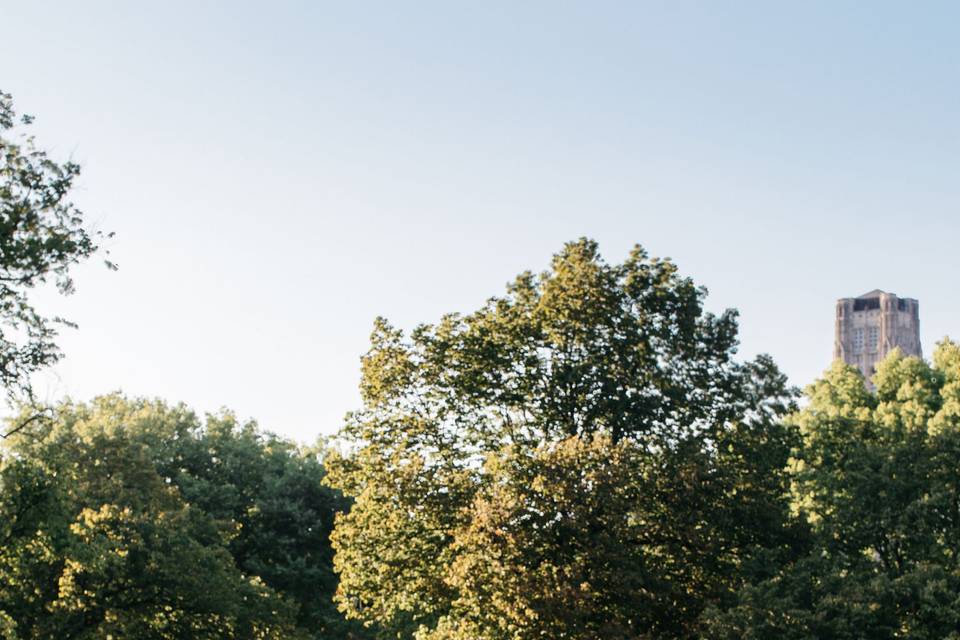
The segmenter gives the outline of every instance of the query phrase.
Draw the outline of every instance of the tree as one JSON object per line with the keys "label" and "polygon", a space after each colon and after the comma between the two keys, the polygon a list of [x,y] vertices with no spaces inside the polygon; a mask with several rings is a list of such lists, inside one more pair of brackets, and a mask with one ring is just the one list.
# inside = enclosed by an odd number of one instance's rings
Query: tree
{"label": "tree", "polygon": [[[62,355],[55,342],[58,327],[73,325],[62,318],[44,316],[31,305],[29,291],[44,283],[53,282],[61,293],[70,294],[75,290],[70,268],[96,253],[104,234],[86,227],[83,215],[67,198],[80,169],[74,162],[57,163],[46,152],[37,148],[33,137],[18,131],[17,125],[26,126],[33,122],[30,116],[17,117],[10,95],[0,92],[0,383],[11,400],[32,401],[30,377],[33,373],[58,361]],[[105,263],[111,268],[116,268],[109,260]]]}
{"label": "tree", "polygon": [[239,571],[224,543],[229,531],[208,515],[184,501],[178,490],[157,472],[149,451],[118,423],[95,419],[88,422],[69,410],[47,430],[42,441],[20,436],[12,455],[5,457],[3,499],[13,544],[4,547],[0,575],[7,588],[0,606],[14,621],[19,638],[66,638],[123,637],[154,638],[282,638],[291,635],[291,607],[257,578]]}
{"label": "tree", "polygon": [[699,615],[709,603],[724,602],[759,553],[793,547],[797,538],[788,510],[785,468],[794,435],[779,419],[792,408],[793,393],[768,357],[746,364],[734,362],[737,327],[734,311],[715,316],[702,310],[705,291],[679,275],[672,261],[651,259],[638,246],[621,266],[605,264],[592,240],[568,243],[544,274],[522,273],[506,292],[469,316],[447,315],[436,325],[418,326],[408,338],[381,319],[376,322],[369,351],[363,359],[362,408],[351,415],[342,433],[345,452],[328,460],[328,482],[356,499],[350,512],[339,515],[333,536],[340,608],[350,617],[381,626],[385,638],[695,638]]}
{"label": "tree", "polygon": [[347,638],[361,635],[359,625],[347,623],[335,609],[332,599],[336,584],[329,539],[335,513],[349,509],[349,503],[341,495],[321,484],[326,472],[319,458],[323,452],[317,448],[303,448],[271,434],[262,432],[254,422],[240,423],[232,413],[209,416],[202,428],[195,422],[183,424],[174,432],[158,431],[149,435],[159,472],[177,486],[184,498],[220,522],[228,523],[236,529],[227,546],[238,566],[247,574],[260,576],[263,582],[297,604],[296,625],[318,638]]}
{"label": "tree", "polygon": [[359,632],[333,609],[332,599],[335,581],[328,537],[335,510],[347,507],[343,499],[320,483],[324,473],[315,450],[302,449],[278,437],[263,433],[254,423],[241,423],[229,412],[202,421],[185,407],[112,395],[84,404],[63,403],[51,411],[54,418],[9,439],[0,469],[0,535],[5,536],[0,558],[0,606],[21,639],[54,637],[217,638],[347,638]]}
{"label": "tree", "polygon": [[932,365],[896,351],[877,367],[875,394],[868,392],[858,370],[838,362],[806,391],[810,402],[794,419],[804,437],[792,470],[796,506],[809,520],[815,538],[810,553],[796,561],[783,564],[770,578],[745,587],[729,611],[712,611],[709,638],[960,638],[960,482],[960,346],[947,340],[938,345]]}

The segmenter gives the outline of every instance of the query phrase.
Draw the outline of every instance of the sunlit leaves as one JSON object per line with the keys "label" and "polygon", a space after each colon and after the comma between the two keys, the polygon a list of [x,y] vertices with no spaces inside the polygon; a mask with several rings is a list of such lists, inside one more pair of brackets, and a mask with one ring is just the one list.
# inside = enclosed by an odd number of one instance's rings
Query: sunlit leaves
{"label": "sunlit leaves", "polygon": [[202,420],[184,407],[111,395],[83,404],[65,403],[51,410],[51,419],[8,439],[0,468],[0,606],[21,639],[60,638],[348,638],[356,630],[333,609],[334,578],[328,537],[335,511],[347,507],[341,498],[321,484],[323,469],[317,451],[296,446],[225,413]]}
{"label": "sunlit leaves", "polygon": [[733,360],[737,333],[735,312],[712,315],[703,309],[704,294],[668,260],[653,259],[637,247],[623,264],[606,264],[594,242],[585,239],[567,244],[543,274],[525,273],[473,314],[449,315],[406,334],[378,319],[363,364],[363,406],[350,415],[342,433],[344,451],[329,459],[329,482],[355,499],[351,512],[339,516],[333,536],[340,608],[350,617],[380,626],[385,636],[418,639],[661,637],[694,637],[698,615],[707,603],[723,599],[742,578],[741,566],[764,547],[791,544],[784,470],[794,432],[779,421],[792,408],[793,394],[768,357],[744,365]]}
{"label": "sunlit leaves", "polygon": [[877,367],[875,395],[867,391],[860,373],[838,362],[807,390],[810,403],[794,418],[803,433],[803,442],[796,450],[792,476],[797,510],[806,516],[812,527],[811,551],[803,558],[777,567],[773,576],[741,589],[737,604],[724,612],[714,608],[708,616],[708,638],[960,638],[960,467],[960,417],[957,410],[958,346],[944,340],[934,354],[933,365],[896,351]]}

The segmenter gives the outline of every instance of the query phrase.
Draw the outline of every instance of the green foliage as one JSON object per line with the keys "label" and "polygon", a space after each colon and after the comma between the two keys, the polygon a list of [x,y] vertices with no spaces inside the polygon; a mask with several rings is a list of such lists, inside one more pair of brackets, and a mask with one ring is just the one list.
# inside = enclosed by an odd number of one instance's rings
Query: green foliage
{"label": "green foliage", "polygon": [[328,459],[328,482],[356,499],[351,512],[340,515],[332,537],[340,579],[337,601],[348,616],[380,627],[387,638],[695,638],[700,614],[710,604],[723,603],[757,567],[762,554],[788,553],[799,543],[790,515],[785,468],[796,432],[780,420],[792,407],[793,393],[768,357],[744,365],[733,360],[738,329],[733,311],[716,316],[703,311],[704,291],[679,274],[671,261],[650,258],[638,247],[621,266],[605,264],[591,240],[568,243],[545,274],[521,274],[503,297],[494,298],[474,314],[445,316],[438,324],[419,326],[409,337],[378,319],[363,366],[363,407],[351,415],[343,432],[346,452]]}
{"label": "green foliage", "polygon": [[[638,247],[623,264],[608,265],[590,240],[567,244],[544,274],[525,273],[473,314],[445,316],[406,335],[378,318],[362,366],[362,407],[348,417],[337,450],[298,447],[226,412],[202,420],[182,406],[112,396],[49,408],[43,421],[32,407],[17,421],[0,449],[0,640],[155,638],[478,640],[607,639],[811,640],[822,638],[960,638],[960,346],[944,340],[930,363],[895,352],[879,366],[871,393],[856,369],[837,363],[807,389],[808,403],[799,411],[784,377],[768,357],[736,362],[736,313],[705,313],[705,291]],[[97,249],[62,198],[76,170],[54,166],[29,145],[26,161],[4,140],[10,177],[35,165],[62,180],[45,211],[70,228],[42,243],[12,231],[11,252],[45,247],[62,258],[16,285],[27,288],[53,276],[69,291],[68,267]],[[41,358],[4,368],[8,388],[28,391],[17,377],[57,358],[47,320],[20,309],[47,329],[17,334],[42,343]],[[13,127],[8,97],[3,96],[0,128]],[[8,291],[0,264],[0,308]],[[20,347],[0,348],[15,361]]]}
{"label": "green foliage", "polygon": [[342,498],[320,485],[324,472],[315,451],[302,450],[288,442],[259,431],[254,423],[241,424],[230,414],[208,417],[205,424],[183,407],[107,395],[88,404],[57,406],[53,420],[10,438],[1,469],[0,518],[5,543],[0,554],[0,609],[19,638],[295,638],[339,638],[358,633],[335,612],[331,600],[335,584],[328,538],[335,511],[347,507]]}
{"label": "green foliage", "polygon": [[735,606],[724,612],[712,611],[709,638],[960,638],[960,455],[960,414],[956,411],[960,376],[960,347],[946,340],[939,345],[932,364],[894,352],[879,367],[875,377],[876,395],[867,392],[857,370],[838,363],[807,390],[811,402],[795,417],[804,439],[793,469],[796,508],[809,517],[815,543],[809,555],[778,570],[776,575],[742,590]]}
{"label": "green foliage", "polygon": [[18,131],[18,125],[25,127],[33,120],[28,116],[17,118],[10,95],[0,92],[0,328],[0,383],[11,398],[32,399],[30,374],[57,361],[61,355],[55,342],[58,326],[71,324],[60,318],[42,316],[30,303],[28,292],[44,282],[54,282],[61,293],[68,294],[75,288],[70,273],[71,267],[95,254],[103,234],[88,229],[84,224],[83,214],[67,199],[80,168],[73,162],[58,163],[50,159],[46,152],[36,148],[34,138]]}

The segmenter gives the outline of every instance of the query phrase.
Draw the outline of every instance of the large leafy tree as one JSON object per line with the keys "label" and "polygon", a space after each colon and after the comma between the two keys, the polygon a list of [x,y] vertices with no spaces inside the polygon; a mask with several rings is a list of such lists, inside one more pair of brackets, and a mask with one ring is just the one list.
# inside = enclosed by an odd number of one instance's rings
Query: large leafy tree
{"label": "large leafy tree", "polygon": [[[23,533],[10,532],[13,544],[6,546],[0,559],[0,576],[5,588],[0,605],[15,622],[18,638],[81,638],[126,637],[159,638],[283,637],[290,626],[284,615],[289,606],[256,579],[243,575],[233,562],[216,521],[190,505],[157,472],[146,450],[101,424],[56,430],[39,457],[14,454],[4,464],[4,504],[8,522]],[[36,504],[17,510],[32,493],[38,493],[49,506],[38,513]]]}
{"label": "large leafy tree", "polygon": [[767,357],[745,365],[734,360],[738,327],[732,310],[717,316],[703,311],[705,291],[680,275],[672,261],[651,258],[638,247],[618,266],[603,261],[594,242],[583,240],[566,245],[543,274],[523,273],[499,296],[471,315],[446,315],[438,324],[418,326],[408,337],[382,319],[376,322],[370,350],[363,359],[363,407],[351,415],[343,431],[344,453],[329,460],[329,482],[356,499],[351,512],[339,516],[333,537],[340,582],[337,601],[348,616],[379,626],[392,638],[594,638],[695,637],[699,615],[709,603],[724,602],[761,554],[788,549],[796,543],[787,506],[784,473],[793,433],[779,420],[792,406],[793,393]]}
{"label": "large leafy tree", "polygon": [[260,431],[254,423],[240,423],[229,412],[203,421],[186,408],[113,395],[85,404],[64,403],[52,411],[53,419],[9,439],[0,469],[0,535],[4,535],[0,561],[0,607],[20,639],[56,637],[215,638],[345,638],[358,632],[333,609],[334,574],[328,537],[335,511],[346,506],[342,499],[320,483],[324,472],[316,453]]}
{"label": "large leafy tree", "polygon": [[359,625],[347,623],[336,610],[332,598],[336,585],[329,539],[335,513],[349,508],[349,503],[341,495],[321,484],[326,471],[321,463],[322,448],[300,447],[289,441],[262,431],[252,422],[240,423],[232,413],[209,417],[202,428],[194,420],[181,423],[175,433],[161,431],[150,434],[152,451],[161,452],[156,458],[159,471],[175,485],[186,499],[220,522],[230,523],[236,529],[227,546],[237,564],[245,573],[257,576],[297,605],[296,625],[318,638],[347,638],[360,635]]}
{"label": "large leafy tree", "polygon": [[[75,162],[56,162],[43,150],[36,147],[34,139],[24,128],[33,121],[29,116],[17,117],[10,95],[0,91],[0,384],[11,399],[32,401],[30,375],[55,362],[62,356],[55,342],[58,327],[71,324],[62,318],[45,316],[31,305],[29,294],[33,288],[48,282],[55,284],[61,293],[68,294],[75,288],[70,273],[72,267],[96,253],[103,234],[90,228],[81,213],[68,198],[80,168]],[[15,424],[14,428],[25,426],[25,421]]]}
{"label": "large leafy tree", "polygon": [[947,340],[937,347],[932,364],[895,352],[877,368],[875,394],[868,391],[858,370],[837,362],[823,377],[808,388],[809,404],[794,418],[803,433],[803,446],[797,450],[793,473],[796,507],[807,515],[816,538],[810,554],[779,569],[769,578],[742,589],[735,607],[711,613],[710,638],[960,638],[960,460],[960,346]]}

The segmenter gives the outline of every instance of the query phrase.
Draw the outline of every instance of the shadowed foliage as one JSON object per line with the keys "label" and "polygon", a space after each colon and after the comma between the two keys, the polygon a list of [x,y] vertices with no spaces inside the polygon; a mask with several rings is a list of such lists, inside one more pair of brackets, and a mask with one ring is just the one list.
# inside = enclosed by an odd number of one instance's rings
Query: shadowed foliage
{"label": "shadowed foliage", "polygon": [[360,631],[342,619],[331,602],[336,583],[328,538],[335,512],[348,506],[342,498],[321,484],[324,472],[317,453],[260,431],[254,423],[240,423],[228,412],[202,421],[186,408],[113,395],[85,404],[66,403],[51,409],[52,419],[9,439],[0,466],[0,533],[5,541],[0,556],[0,607],[20,638],[186,638],[348,638]]}

